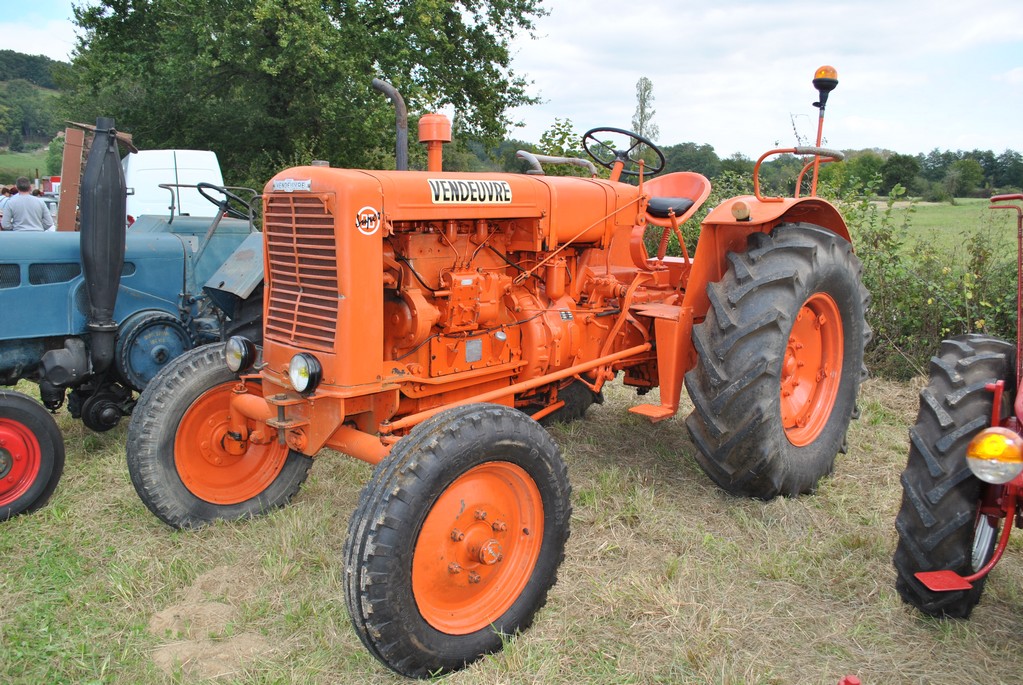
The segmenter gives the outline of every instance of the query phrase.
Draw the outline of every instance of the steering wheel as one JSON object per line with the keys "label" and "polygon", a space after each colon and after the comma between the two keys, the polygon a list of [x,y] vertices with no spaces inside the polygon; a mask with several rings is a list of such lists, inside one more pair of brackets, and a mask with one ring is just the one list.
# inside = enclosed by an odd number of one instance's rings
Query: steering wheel
{"label": "steering wheel", "polygon": [[[657,157],[657,164],[647,167],[644,159],[644,176],[656,174],[663,170],[665,163],[665,158],[662,152],[652,141],[633,132],[622,129],[610,127],[589,129],[583,136],[583,145],[586,152],[595,162],[611,170],[616,162],[621,161],[625,166],[622,171],[621,175],[638,176],[638,171],[640,156],[637,151],[641,152],[644,145],[655,153]],[[622,149],[616,148],[615,137],[626,137],[628,147]],[[599,139],[597,134],[613,134],[610,141]],[[631,165],[637,168],[634,170],[627,167]]]}
{"label": "steering wheel", "polygon": [[[249,203],[226,188],[205,182],[199,182],[196,186],[199,193],[207,200],[218,207],[221,211],[232,217],[247,220],[251,219],[251,207]],[[224,196],[224,200],[216,199],[207,193],[205,189],[211,189]],[[244,208],[244,211],[233,205],[239,205]]]}

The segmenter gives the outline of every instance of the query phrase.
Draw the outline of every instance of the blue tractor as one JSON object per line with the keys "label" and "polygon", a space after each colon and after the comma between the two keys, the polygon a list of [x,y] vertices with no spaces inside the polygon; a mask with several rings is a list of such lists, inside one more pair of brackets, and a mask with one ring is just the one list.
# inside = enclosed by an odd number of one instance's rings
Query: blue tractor
{"label": "blue tractor", "polygon": [[64,442],[51,414],[67,402],[69,413],[94,431],[110,430],[134,408],[134,397],[168,362],[193,347],[235,334],[260,335],[262,310],[262,235],[253,226],[255,191],[245,199],[231,189],[200,182],[196,189],[215,206],[212,219],[186,216],[142,216],[125,231],[125,184],[112,119],[100,118],[82,181],[80,232],[5,232],[0,235],[0,386],[13,386],[24,378],[38,384],[41,403],[13,390],[0,390],[0,521],[42,507],[53,492],[64,468]]}

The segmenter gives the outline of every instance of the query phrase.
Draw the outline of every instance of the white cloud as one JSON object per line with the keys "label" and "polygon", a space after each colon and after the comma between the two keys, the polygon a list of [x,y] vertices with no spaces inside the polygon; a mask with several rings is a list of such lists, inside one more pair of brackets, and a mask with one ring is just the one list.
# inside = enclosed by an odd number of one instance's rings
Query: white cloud
{"label": "white cloud", "polygon": [[1023,67],[1016,67],[1005,72],[999,73],[992,76],[993,81],[1005,83],[1011,86],[1023,86]]}
{"label": "white cloud", "polygon": [[999,104],[980,108],[991,100],[983,92],[984,74],[1002,73],[1004,83],[1017,84],[1016,67],[1023,63],[1023,6],[1016,0],[979,0],[973,3],[935,3],[929,0],[848,0],[822,4],[792,0],[721,0],[709,5],[651,0],[623,12],[620,1],[594,0],[584,3],[554,2],[551,15],[538,21],[539,41],[519,41],[515,69],[533,79],[544,105],[515,112],[528,125],[512,134],[534,142],[555,117],[570,119],[580,130],[599,125],[628,126],[635,108],[635,82],[643,75],[653,80],[656,116],[662,145],[691,141],[712,144],[722,157],[739,150],[752,158],[777,142],[793,145],[792,118],[804,126],[803,135],[816,134],[816,95],[809,82],[816,67],[828,63],[839,70],[840,86],[830,100],[824,133],[834,146],[845,148],[883,147],[909,153],[956,146],[956,140],[981,141],[978,147],[1023,149],[1023,128],[1015,125],[1008,113],[1023,107],[1023,93],[1006,89]]}
{"label": "white cloud", "polygon": [[43,55],[59,61],[70,61],[71,55],[76,44],[76,39],[74,27],[70,20],[54,18],[33,22],[30,17],[21,18],[16,15],[14,17],[1,20],[0,27],[3,48],[30,55]]}

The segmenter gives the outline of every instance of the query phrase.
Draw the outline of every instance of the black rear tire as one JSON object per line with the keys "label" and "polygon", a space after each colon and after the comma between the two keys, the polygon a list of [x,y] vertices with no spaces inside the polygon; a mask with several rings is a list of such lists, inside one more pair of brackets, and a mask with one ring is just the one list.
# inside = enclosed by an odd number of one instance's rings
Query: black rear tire
{"label": "black rear tire", "polygon": [[575,380],[558,391],[558,399],[566,404],[538,421],[543,426],[551,426],[557,423],[568,423],[583,419],[589,408],[594,404],[603,404],[604,399],[602,393],[594,393],[583,381]]}
{"label": "black rear tire", "polygon": [[[240,380],[224,363],[222,342],[192,349],[168,363],[148,385],[137,403],[128,428],[127,461],[132,483],[143,502],[159,519],[176,528],[197,528],[219,519],[231,520],[256,516],[285,505],[299,489],[307,476],[313,459],[275,443],[261,446],[251,444],[242,459],[234,460],[216,452],[217,437],[224,432],[230,391]],[[191,420],[198,412],[208,416],[209,421],[191,435],[179,435],[179,431],[201,422]],[[220,485],[214,460],[222,456],[225,485]],[[260,466],[273,462],[266,472],[277,474],[270,480],[260,477]],[[244,490],[252,495],[241,501],[231,496]],[[258,385],[250,384],[250,392],[259,392]],[[211,396],[223,400],[208,403]],[[253,483],[262,490],[253,493]],[[237,483],[229,481],[237,473]],[[215,476],[204,481],[204,475]],[[188,463],[195,467],[187,471]]]}
{"label": "black rear tire", "polygon": [[[763,499],[813,492],[819,480],[832,471],[837,452],[844,451],[847,428],[856,411],[856,398],[861,381],[866,375],[862,357],[871,332],[864,319],[870,297],[860,281],[861,266],[848,242],[836,234],[811,224],[782,224],[770,234],[751,233],[745,253],[728,253],[729,267],[721,280],[708,286],[710,308],[704,321],[694,327],[693,340],[698,359],[696,367],[685,375],[685,384],[695,408],[685,422],[698,449],[696,460],[713,481],[732,494]],[[799,417],[814,428],[794,440],[792,436],[803,428],[785,424],[783,396],[793,368],[804,366],[792,338],[799,322],[819,301],[841,321],[829,321],[831,356],[825,355],[819,382],[832,402],[807,402],[809,413]]]}
{"label": "black rear tire", "polygon": [[896,523],[899,539],[893,561],[897,572],[896,588],[902,599],[928,615],[967,618],[982,596],[986,578],[975,581],[969,591],[931,592],[914,576],[917,572],[949,569],[965,576],[973,573],[989,560],[996,542],[1000,522],[978,517],[978,509],[985,485],[970,472],[965,457],[967,443],[979,431],[991,424],[993,394],[984,386],[1002,379],[1006,384],[1001,417],[1008,414],[1015,391],[1015,345],[982,335],[971,334],[943,341],[939,354],[931,359],[929,384],[921,391],[919,414],[910,434],[910,449],[906,467],[901,477],[903,496]]}
{"label": "black rear tire", "polygon": [[65,445],[60,430],[50,413],[35,400],[16,391],[0,390],[0,521],[5,521],[16,515],[35,511],[44,506],[53,494],[62,475],[65,461]]}
{"label": "black rear tire", "polygon": [[[537,423],[521,412],[499,405],[479,404],[450,408],[414,428],[376,468],[350,520],[344,552],[346,573],[345,596],[355,630],[368,650],[387,667],[405,676],[423,678],[460,668],[502,648],[504,638],[527,628],[544,604],[563,558],[571,511],[567,472],[554,441]],[[488,565],[469,547],[478,536],[502,554]],[[534,533],[542,525],[540,540]]]}

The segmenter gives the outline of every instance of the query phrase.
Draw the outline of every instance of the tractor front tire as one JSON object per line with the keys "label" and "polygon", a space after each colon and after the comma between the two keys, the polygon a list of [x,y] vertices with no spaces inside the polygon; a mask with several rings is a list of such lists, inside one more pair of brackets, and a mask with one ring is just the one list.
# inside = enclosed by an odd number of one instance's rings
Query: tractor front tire
{"label": "tractor front tire", "polygon": [[939,354],[931,359],[929,383],[921,392],[918,418],[910,433],[910,449],[906,467],[901,477],[903,496],[896,523],[899,539],[893,561],[897,574],[896,589],[903,600],[926,614],[943,617],[966,618],[980,599],[986,578],[974,581],[970,590],[932,593],[914,576],[918,572],[949,569],[966,577],[982,567],[991,557],[1003,520],[979,515],[978,510],[986,486],[970,472],[966,462],[966,445],[977,432],[991,424],[993,395],[986,385],[1003,379],[1006,383],[1000,415],[1008,415],[1015,392],[1015,345],[983,335],[971,334],[943,341]]}
{"label": "tractor front tire", "polygon": [[698,449],[696,460],[713,481],[731,494],[764,499],[812,492],[820,479],[831,472],[837,452],[844,450],[848,424],[856,412],[856,395],[866,372],[863,364],[864,348],[871,335],[864,316],[870,299],[860,280],[861,265],[848,242],[836,234],[810,224],[782,224],[770,234],[752,233],[745,253],[728,253],[729,267],[721,280],[708,286],[710,305],[705,321],[694,327],[693,339],[698,358],[696,367],[685,375],[685,384],[695,408],[685,422]]}
{"label": "tractor front tire", "polygon": [[554,440],[534,421],[517,410],[497,405],[475,404],[448,409],[417,426],[396,444],[389,456],[377,466],[351,518],[344,553],[346,573],[345,596],[354,627],[367,649],[387,667],[405,676],[423,678],[458,669],[502,648],[505,638],[529,627],[555,581],[569,532],[570,492],[566,469]]}
{"label": "tractor front tire", "polygon": [[[306,479],[313,459],[279,444],[275,438],[261,445],[250,441],[242,455],[232,454],[224,449],[225,437],[230,429],[229,420],[230,399],[240,380],[225,364],[222,343],[215,343],[190,350],[171,361],[150,381],[135,407],[128,430],[127,461],[132,483],[143,502],[157,517],[175,528],[197,528],[219,519],[232,520],[257,516],[286,504]],[[262,393],[258,382],[248,381],[246,386],[249,393]]]}
{"label": "tractor front tire", "polygon": [[0,521],[5,521],[19,514],[32,512],[44,506],[54,492],[63,472],[65,460],[65,448],[62,435],[55,421],[45,408],[31,398],[14,391],[0,390]]}

